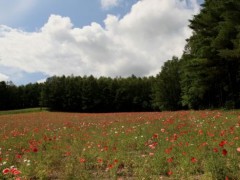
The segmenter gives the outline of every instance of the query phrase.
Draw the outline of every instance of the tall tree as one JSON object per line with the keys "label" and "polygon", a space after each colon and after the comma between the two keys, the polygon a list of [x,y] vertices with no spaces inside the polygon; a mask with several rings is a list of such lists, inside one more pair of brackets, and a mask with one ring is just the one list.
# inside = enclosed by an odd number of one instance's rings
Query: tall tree
{"label": "tall tree", "polygon": [[181,108],[180,97],[181,93],[180,82],[180,65],[179,61],[177,57],[173,57],[172,60],[167,60],[169,61],[165,62],[160,73],[157,76],[155,81],[156,81],[155,85],[153,89],[153,98],[154,96],[153,102],[155,109],[166,110],[177,110]]}
{"label": "tall tree", "polygon": [[240,0],[220,0],[216,1],[212,0],[205,0],[201,12],[190,21],[190,27],[193,31],[193,35],[188,39],[185,51],[182,57],[181,62],[183,68],[181,77],[182,97],[182,104],[186,105],[190,108],[200,108],[219,107],[226,106],[239,107],[239,96],[240,80],[239,76],[240,68],[240,53],[239,49],[240,25],[239,17],[240,17]]}

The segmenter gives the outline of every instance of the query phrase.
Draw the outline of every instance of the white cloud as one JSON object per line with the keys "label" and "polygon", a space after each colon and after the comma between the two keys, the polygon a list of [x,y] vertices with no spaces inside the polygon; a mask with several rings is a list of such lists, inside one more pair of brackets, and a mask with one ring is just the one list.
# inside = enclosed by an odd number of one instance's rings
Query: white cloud
{"label": "white cloud", "polygon": [[47,79],[45,78],[43,79],[41,79],[36,82],[38,83],[42,83],[46,82]]}
{"label": "white cloud", "polygon": [[7,75],[0,73],[0,82],[3,81],[7,81],[9,78]]}
{"label": "white cloud", "polygon": [[0,54],[2,58],[1,65],[18,69],[30,73],[37,72],[41,72],[47,75],[87,75],[92,74],[96,76],[128,76],[132,74],[139,76],[154,75],[159,72],[163,63],[174,55],[181,56],[185,43],[185,39],[191,35],[191,31],[188,27],[188,20],[200,10],[195,0],[188,0],[192,7],[187,6],[186,0],[142,0],[133,5],[129,13],[120,19],[113,15],[108,15],[104,21],[105,25],[104,27],[97,23],[93,23],[82,28],[75,28],[68,17],[63,17],[56,15],[51,15],[47,23],[37,32],[30,33],[4,26],[0,26]]}
{"label": "white cloud", "polygon": [[119,2],[119,0],[101,0],[101,7],[104,9],[108,9],[112,7],[118,6]]}

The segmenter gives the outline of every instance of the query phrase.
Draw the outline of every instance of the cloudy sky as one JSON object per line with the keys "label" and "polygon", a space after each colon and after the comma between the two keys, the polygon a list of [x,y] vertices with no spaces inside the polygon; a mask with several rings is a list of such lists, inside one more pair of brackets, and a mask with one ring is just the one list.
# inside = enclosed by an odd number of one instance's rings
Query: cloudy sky
{"label": "cloudy sky", "polygon": [[191,35],[191,31],[188,27],[188,20],[192,19],[193,15],[199,12],[201,0],[89,0],[70,0],[66,1],[56,0],[0,0],[0,80],[11,81],[18,85],[40,81],[50,76],[57,75],[81,75],[108,76],[113,77],[120,76],[125,77],[134,74],[137,76],[143,76],[156,75],[161,69],[162,64],[174,55],[180,57],[186,43],[185,39]]}

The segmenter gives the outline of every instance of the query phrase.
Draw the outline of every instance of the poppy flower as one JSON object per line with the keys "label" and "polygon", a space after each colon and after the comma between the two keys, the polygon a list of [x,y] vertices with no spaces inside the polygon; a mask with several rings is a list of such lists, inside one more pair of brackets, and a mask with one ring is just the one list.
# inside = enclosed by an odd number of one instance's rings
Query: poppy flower
{"label": "poppy flower", "polygon": [[227,154],[227,150],[225,149],[224,150],[223,148],[222,153],[225,157]]}
{"label": "poppy flower", "polygon": [[108,169],[112,169],[113,167],[112,163],[111,165],[110,163],[108,166]]}
{"label": "poppy flower", "polygon": [[224,147],[225,144],[227,144],[227,142],[228,141],[224,140],[220,142],[219,145],[220,147]]}
{"label": "poppy flower", "polygon": [[5,175],[9,173],[10,171],[10,169],[8,168],[4,168],[6,169],[3,169],[2,173]]}
{"label": "poppy flower", "polygon": [[86,159],[82,158],[81,158],[78,160],[82,163],[85,163],[86,161]]}
{"label": "poppy flower", "polygon": [[99,163],[102,163],[104,161],[101,159],[97,159],[98,164]]}
{"label": "poppy flower", "polygon": [[170,176],[174,173],[172,171],[168,171],[168,173],[166,173]]}
{"label": "poppy flower", "polygon": [[156,145],[157,147],[157,142],[155,142],[153,143],[149,145],[148,145],[151,149],[155,149]]}
{"label": "poppy flower", "polygon": [[169,163],[173,162],[173,157],[169,158],[167,160],[168,164]]}
{"label": "poppy flower", "polygon": [[18,154],[16,156],[17,159],[21,159],[22,157],[22,155]]}
{"label": "poppy flower", "polygon": [[153,138],[158,138],[158,134],[156,132],[154,135],[153,133]]}
{"label": "poppy flower", "polygon": [[20,172],[17,168],[13,168],[12,170],[11,168],[11,172],[13,175],[17,175],[21,174],[21,170]]}
{"label": "poppy flower", "polygon": [[191,160],[192,163],[196,163],[197,161],[198,160],[194,157],[192,157]]}

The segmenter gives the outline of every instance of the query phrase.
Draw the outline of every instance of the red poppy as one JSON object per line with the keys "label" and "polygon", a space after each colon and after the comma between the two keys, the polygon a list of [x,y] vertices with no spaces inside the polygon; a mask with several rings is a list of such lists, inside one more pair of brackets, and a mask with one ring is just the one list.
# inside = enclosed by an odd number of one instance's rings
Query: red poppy
{"label": "red poppy", "polygon": [[38,149],[35,147],[33,147],[32,150],[34,152],[38,152]]}
{"label": "red poppy", "polygon": [[172,171],[168,171],[168,173],[167,173],[169,176],[173,174],[173,172]]}
{"label": "red poppy", "polygon": [[4,168],[6,169],[3,169],[2,173],[5,175],[9,173],[10,171],[10,169],[8,168]]}
{"label": "red poppy", "polygon": [[158,138],[158,134],[156,132],[154,135],[153,133],[153,138]]}
{"label": "red poppy", "polygon": [[170,154],[172,150],[172,147],[165,149],[165,153],[168,154]]}
{"label": "red poppy", "polygon": [[222,140],[219,144],[220,147],[225,147],[223,146],[228,143],[227,142],[226,140]]}
{"label": "red poppy", "polygon": [[110,163],[108,166],[108,169],[112,169],[113,167],[112,163],[111,165]]}
{"label": "red poppy", "polygon": [[157,147],[157,142],[155,142],[153,143],[149,145],[148,145],[151,149],[155,149],[156,145]]}
{"label": "red poppy", "polygon": [[173,162],[173,157],[169,158],[167,160],[168,164],[169,163]]}
{"label": "red poppy", "polygon": [[85,163],[86,161],[86,159],[85,158],[81,158],[78,160],[82,163]]}
{"label": "red poppy", "polygon": [[21,159],[22,157],[22,155],[18,154],[16,156],[17,159]]}
{"label": "red poppy", "polygon": [[227,154],[227,150],[225,149],[224,150],[223,148],[222,153],[225,157]]}
{"label": "red poppy", "polygon": [[20,172],[17,168],[13,168],[12,170],[11,168],[11,172],[13,175],[17,175],[21,174],[21,170]]}
{"label": "red poppy", "polygon": [[198,160],[194,157],[192,157],[191,160],[192,163],[196,163],[197,161]]}
{"label": "red poppy", "polygon": [[218,152],[218,148],[214,148],[213,150],[214,152]]}
{"label": "red poppy", "polygon": [[102,163],[104,161],[101,159],[97,159],[98,164],[99,163]]}

